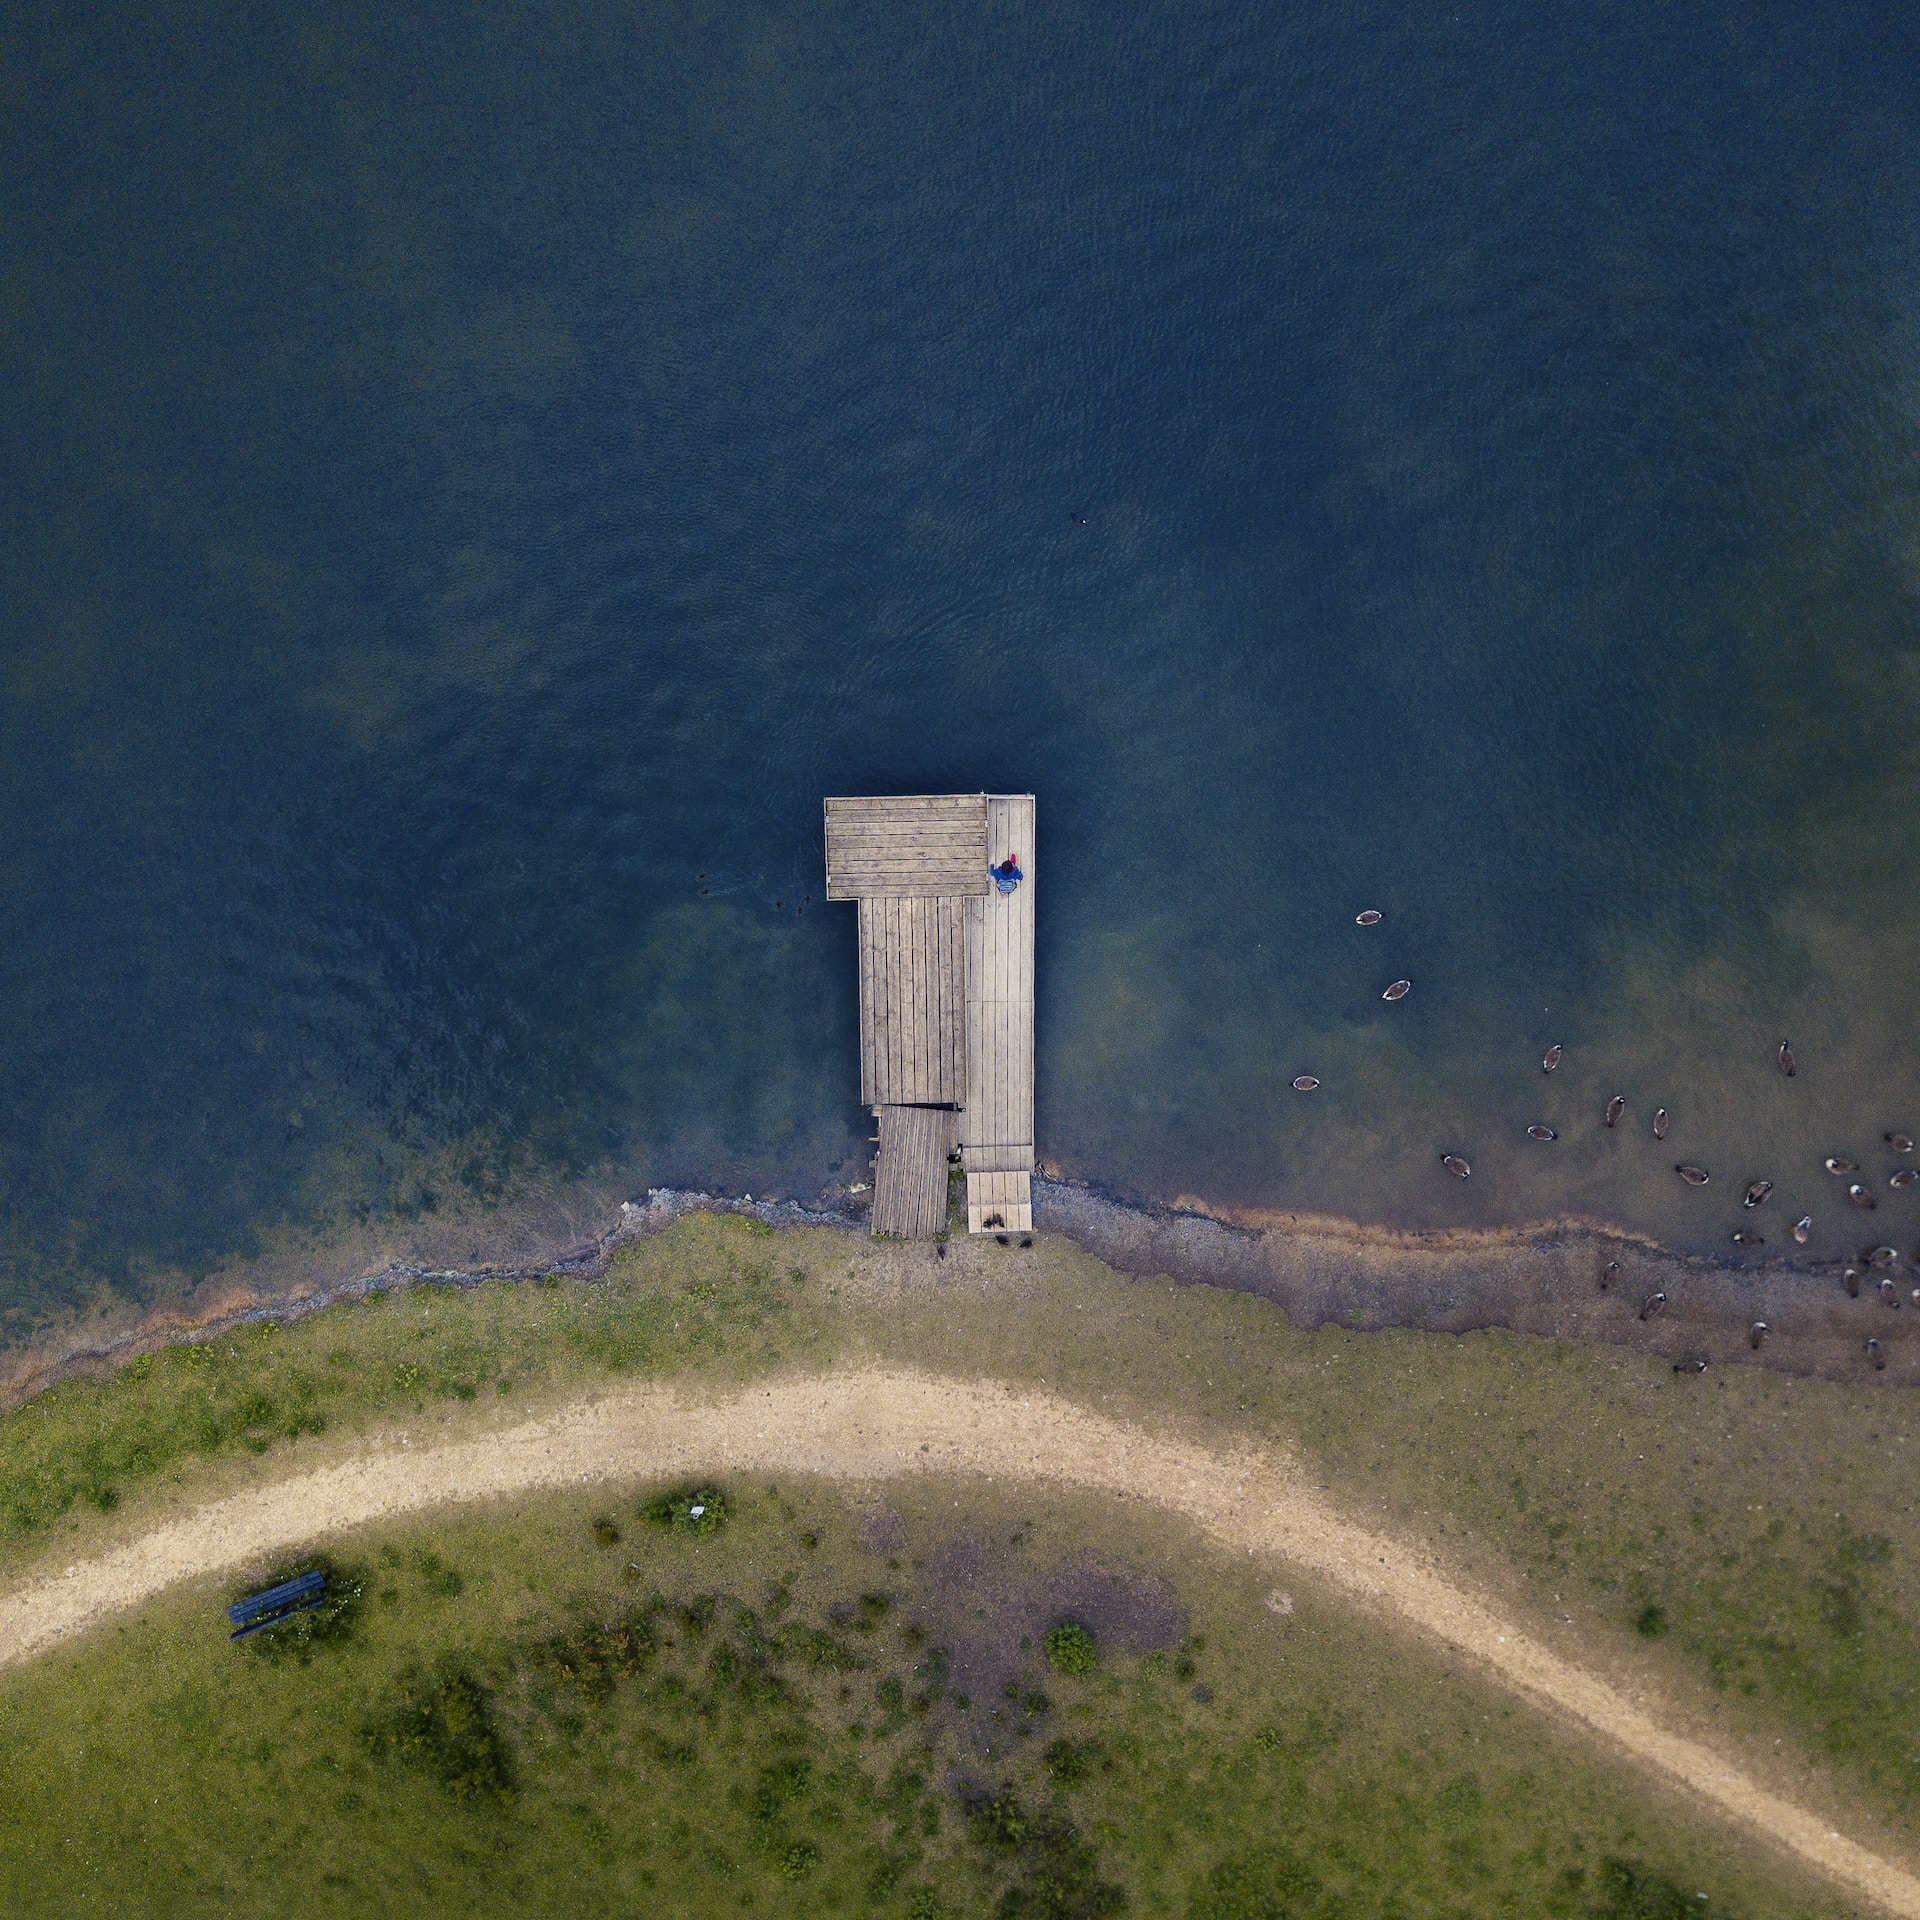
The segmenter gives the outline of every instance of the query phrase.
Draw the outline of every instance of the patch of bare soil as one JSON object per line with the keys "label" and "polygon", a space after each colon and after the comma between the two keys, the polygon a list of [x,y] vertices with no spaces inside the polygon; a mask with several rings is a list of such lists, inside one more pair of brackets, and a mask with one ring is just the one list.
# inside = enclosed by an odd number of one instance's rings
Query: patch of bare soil
{"label": "patch of bare soil", "polygon": [[[1035,1570],[1026,1566],[1020,1535],[996,1540],[969,1533],[950,1540],[930,1555],[923,1575],[926,1591],[948,1622],[941,1629],[955,1688],[975,1699],[997,1701],[1017,1674],[1035,1664],[1031,1655],[1052,1628],[1070,1619],[1088,1628],[1103,1649],[1133,1654],[1174,1647],[1184,1638],[1188,1622],[1170,1583],[1135,1567],[1089,1561],[1063,1568]],[[989,1744],[997,1737],[984,1716],[972,1725],[976,1739]]]}
{"label": "patch of bare soil", "polygon": [[[515,1497],[562,1486],[770,1469],[871,1482],[918,1472],[980,1474],[1071,1486],[1182,1511],[1222,1548],[1309,1569],[1358,1600],[1474,1659],[1495,1680],[1579,1724],[1882,1909],[1920,1920],[1920,1878],[1856,1844],[1766,1788],[1708,1746],[1669,1731],[1652,1714],[1458,1589],[1431,1554],[1345,1520],[1280,1455],[1149,1436],[1052,1395],[904,1371],[867,1370],[757,1385],[725,1399],[700,1399],[655,1386],[580,1405],[492,1436],[438,1448],[374,1448],[349,1462],[222,1499],[110,1552],[0,1593],[0,1665],[20,1663],[183,1580],[238,1569],[340,1532],[453,1502]],[[1094,1604],[1098,1590],[1075,1585],[1073,1595],[1034,1594],[1036,1624],[1056,1597]]]}

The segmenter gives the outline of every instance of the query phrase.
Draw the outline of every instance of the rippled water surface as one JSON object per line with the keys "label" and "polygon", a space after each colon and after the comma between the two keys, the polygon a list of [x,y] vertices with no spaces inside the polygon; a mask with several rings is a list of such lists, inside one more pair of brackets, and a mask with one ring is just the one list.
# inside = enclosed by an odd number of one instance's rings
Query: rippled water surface
{"label": "rippled water surface", "polygon": [[[110,1293],[152,1300],[237,1258],[435,1230],[459,1258],[568,1198],[687,1180],[806,1195],[861,1171],[851,911],[819,904],[823,792],[1030,788],[1040,797],[1041,1155],[1122,1192],[1422,1224],[1503,1223],[1574,1211],[1727,1252],[1745,1180],[1775,1177],[1761,1231],[1813,1212],[1812,1253],[1920,1236],[1920,1199],[1887,1190],[1886,1128],[1920,1129],[1916,678],[1920,45],[1899,8],[947,6],[70,10],[30,0],[0,29],[1,445],[0,1309],[13,1336]],[[1882,1207],[1855,1217],[1818,1165],[1833,1150],[1865,1161]]]}

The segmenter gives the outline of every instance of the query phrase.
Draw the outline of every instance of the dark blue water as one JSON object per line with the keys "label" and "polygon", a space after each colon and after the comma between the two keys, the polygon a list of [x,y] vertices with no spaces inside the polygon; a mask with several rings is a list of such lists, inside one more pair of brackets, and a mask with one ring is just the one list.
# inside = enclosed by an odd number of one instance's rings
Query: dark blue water
{"label": "dark blue water", "polygon": [[[1042,819],[1040,1152],[1120,1191],[1441,1226],[1581,1213],[1724,1249],[1740,1182],[1767,1172],[1829,1253],[1856,1236],[1817,1160],[1850,1148],[1883,1180],[1882,1130],[1919,1124],[1920,638],[1920,40],[1898,7],[832,7],[65,8],[29,0],[0,29],[1,660],[0,1307],[13,1338],[77,1306],[156,1299],[231,1261],[441,1229],[454,1258],[555,1196],[694,1180],[802,1195],[861,1175],[851,913],[819,904],[823,792],[1031,788]],[[1920,1203],[1884,1190],[1874,1232],[1920,1234]],[[1700,1195],[1673,1179],[1675,1150],[1716,1173]]]}

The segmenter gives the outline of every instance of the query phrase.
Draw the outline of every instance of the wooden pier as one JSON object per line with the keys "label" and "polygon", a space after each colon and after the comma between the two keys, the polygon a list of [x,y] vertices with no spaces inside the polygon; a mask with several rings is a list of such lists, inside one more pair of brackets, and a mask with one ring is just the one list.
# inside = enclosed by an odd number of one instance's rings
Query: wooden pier
{"label": "wooden pier", "polygon": [[[824,803],[828,899],[858,902],[861,1095],[880,1123],[872,1231],[924,1238],[945,1227],[947,1158],[957,1148],[966,1177],[969,1232],[1030,1230],[1033,1154],[1035,801],[1032,795],[963,795],[829,798]],[[1012,894],[1001,894],[988,873],[1012,854],[1023,877]]]}

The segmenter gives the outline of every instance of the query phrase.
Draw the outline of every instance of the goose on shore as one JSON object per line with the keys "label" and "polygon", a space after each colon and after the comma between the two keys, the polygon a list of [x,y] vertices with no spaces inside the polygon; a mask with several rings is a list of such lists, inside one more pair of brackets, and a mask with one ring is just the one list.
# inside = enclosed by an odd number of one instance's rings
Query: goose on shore
{"label": "goose on shore", "polygon": [[1400,979],[1390,984],[1383,992],[1382,999],[1389,1002],[1395,1002],[1405,997],[1410,992],[1411,982],[1407,979]]}
{"label": "goose on shore", "polygon": [[1615,1127],[1624,1114],[1625,1106],[1624,1096],[1615,1095],[1608,1101],[1604,1115],[1605,1125],[1609,1128]]}
{"label": "goose on shore", "polygon": [[1792,1231],[1796,1243],[1804,1245],[1808,1239],[1813,1224],[1811,1216],[1803,1216],[1795,1222]]}
{"label": "goose on shore", "polygon": [[1652,1122],[1652,1131],[1656,1140],[1665,1140],[1670,1124],[1668,1111],[1662,1107],[1657,1109]]}
{"label": "goose on shore", "polygon": [[1710,1363],[1706,1356],[1698,1355],[1686,1355],[1673,1363],[1673,1372],[1697,1375],[1706,1371]]}
{"label": "goose on shore", "polygon": [[1761,1348],[1770,1330],[1767,1322],[1755,1321],[1749,1329],[1750,1346],[1756,1350]]}
{"label": "goose on shore", "polygon": [[1825,1169],[1832,1175],[1844,1175],[1859,1172],[1859,1164],[1843,1156],[1831,1155],[1824,1160]]}
{"label": "goose on shore", "polygon": [[1884,1370],[1886,1363],[1886,1354],[1882,1343],[1876,1338],[1869,1338],[1865,1344],[1865,1351],[1868,1358],[1877,1370]]}
{"label": "goose on shore", "polygon": [[1677,1163],[1675,1167],[1676,1172],[1683,1182],[1693,1187],[1704,1187],[1709,1182],[1709,1175],[1704,1169],[1685,1163]]}
{"label": "goose on shore", "polygon": [[1538,1123],[1527,1126],[1528,1138],[1541,1142],[1549,1142],[1557,1139],[1557,1132],[1551,1127]]}
{"label": "goose on shore", "polygon": [[1765,1202],[1774,1189],[1774,1183],[1767,1179],[1759,1179],[1752,1182],[1746,1191],[1743,1201],[1745,1207],[1751,1209]]}
{"label": "goose on shore", "polygon": [[1857,1298],[1859,1294],[1859,1285],[1860,1275],[1857,1268],[1850,1266],[1843,1269],[1842,1280],[1849,1297]]}
{"label": "goose on shore", "polygon": [[1883,1276],[1877,1284],[1879,1293],[1887,1307],[1898,1309],[1900,1302],[1897,1288],[1892,1278]]}
{"label": "goose on shore", "polygon": [[1759,1246],[1764,1244],[1764,1237],[1741,1230],[1736,1230],[1731,1236],[1733,1243],[1743,1247]]}
{"label": "goose on shore", "polygon": [[1372,927],[1381,923],[1383,916],[1379,910],[1369,909],[1363,911],[1356,916],[1356,925],[1363,927]]}
{"label": "goose on shore", "polygon": [[1556,1043],[1548,1049],[1542,1059],[1542,1072],[1551,1074],[1561,1062],[1564,1050],[1562,1045]]}
{"label": "goose on shore", "polygon": [[1647,1321],[1661,1311],[1667,1303],[1667,1295],[1663,1291],[1655,1293],[1648,1297],[1639,1313],[1639,1320]]}
{"label": "goose on shore", "polygon": [[1472,1172],[1470,1164],[1460,1156],[1449,1153],[1441,1155],[1441,1163],[1445,1169],[1456,1177],[1464,1180],[1470,1177]]}
{"label": "goose on shore", "polygon": [[1899,1257],[1897,1250],[1890,1246],[1881,1245],[1867,1249],[1860,1258],[1870,1267],[1885,1267],[1897,1264]]}
{"label": "goose on shore", "polygon": [[1618,1277],[1620,1270],[1620,1263],[1616,1260],[1610,1260],[1602,1270],[1599,1280],[1599,1284],[1603,1291],[1608,1289],[1614,1279]]}
{"label": "goose on shore", "polygon": [[1783,1039],[1779,1046],[1777,1054],[1777,1063],[1782,1074],[1792,1078],[1797,1072],[1797,1063],[1793,1052],[1787,1041]]}
{"label": "goose on shore", "polygon": [[1301,1092],[1310,1092],[1318,1089],[1322,1083],[1318,1078],[1309,1074],[1303,1074],[1295,1077],[1291,1083],[1294,1090]]}

